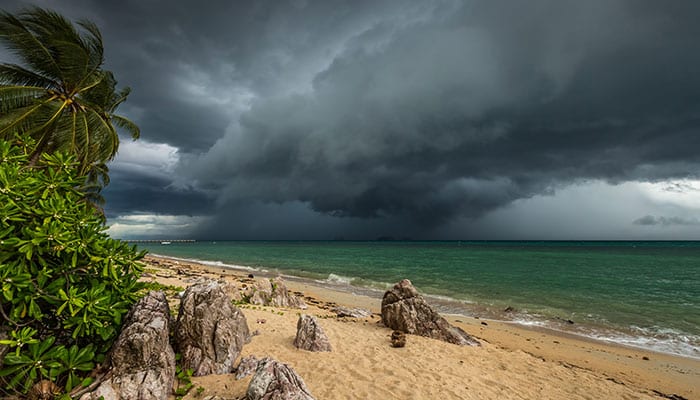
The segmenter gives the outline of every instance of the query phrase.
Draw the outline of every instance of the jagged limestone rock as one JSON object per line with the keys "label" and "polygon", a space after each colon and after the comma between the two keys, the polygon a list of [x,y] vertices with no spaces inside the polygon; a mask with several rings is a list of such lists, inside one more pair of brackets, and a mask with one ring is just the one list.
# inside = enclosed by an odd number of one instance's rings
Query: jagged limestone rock
{"label": "jagged limestone rock", "polygon": [[259,361],[254,375],[248,387],[245,399],[248,400],[314,400],[308,389],[302,379],[292,368],[287,365],[270,358],[265,358]]}
{"label": "jagged limestone rock", "polygon": [[385,293],[382,302],[381,314],[384,325],[392,329],[412,334],[433,338],[460,345],[466,345],[479,346],[479,342],[461,329],[452,325],[435,311],[416,290],[408,279],[403,279]]}
{"label": "jagged limestone rock", "polygon": [[127,315],[122,329],[109,354],[107,364],[111,370],[109,376],[96,390],[80,398],[84,400],[96,400],[102,397],[106,400],[149,399],[168,399],[171,394],[175,375],[175,354],[169,342],[169,331],[170,313],[165,293],[152,291],[136,303]]}
{"label": "jagged limestone rock", "polygon": [[195,284],[187,288],[182,297],[175,332],[175,343],[182,356],[181,362],[183,369],[193,369],[193,376],[199,376],[213,374],[224,374],[232,371],[235,360],[239,355],[244,344],[249,342],[251,337],[245,316],[241,311],[232,304],[231,298],[225,291],[222,285],[215,281],[208,281]]}
{"label": "jagged limestone rock", "polygon": [[310,315],[302,314],[298,319],[296,336],[294,342],[294,346],[301,349],[316,352],[331,351],[331,345],[329,340],[319,323],[316,317]]}
{"label": "jagged limestone rock", "polygon": [[252,355],[251,355],[241,359],[241,360],[236,368],[236,379],[240,380],[241,379],[252,374],[256,371],[258,364],[261,361]]}
{"label": "jagged limestone rock", "polygon": [[290,293],[281,277],[277,277],[272,279],[262,278],[257,279],[251,284],[240,290],[242,298],[247,298],[250,303],[258,305],[291,308],[306,309],[307,305],[302,299]]}

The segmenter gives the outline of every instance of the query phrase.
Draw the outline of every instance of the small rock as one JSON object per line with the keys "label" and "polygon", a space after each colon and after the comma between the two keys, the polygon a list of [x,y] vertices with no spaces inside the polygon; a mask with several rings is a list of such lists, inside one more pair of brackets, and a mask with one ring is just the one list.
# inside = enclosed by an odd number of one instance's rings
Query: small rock
{"label": "small rock", "polygon": [[513,312],[516,310],[513,307],[509,306],[505,308],[504,311],[504,312],[508,313]]}
{"label": "small rock", "polygon": [[643,355],[642,360],[649,361],[650,359],[649,357],[645,356],[644,357]]}
{"label": "small rock", "polygon": [[481,325],[488,326],[488,324],[487,323],[482,321],[481,324]]}
{"label": "small rock", "polygon": [[396,330],[392,332],[391,337],[391,341],[392,347],[398,348],[399,347],[404,347],[406,344],[406,336],[405,332],[397,331]]}
{"label": "small rock", "polygon": [[331,346],[328,338],[321,327],[316,317],[310,315],[302,314],[299,318],[297,325],[297,332],[294,341],[294,346],[301,349],[315,352],[326,351],[331,351]]}
{"label": "small rock", "polygon": [[251,279],[254,279],[255,278],[253,274],[251,273],[252,274],[248,274],[247,277]]}

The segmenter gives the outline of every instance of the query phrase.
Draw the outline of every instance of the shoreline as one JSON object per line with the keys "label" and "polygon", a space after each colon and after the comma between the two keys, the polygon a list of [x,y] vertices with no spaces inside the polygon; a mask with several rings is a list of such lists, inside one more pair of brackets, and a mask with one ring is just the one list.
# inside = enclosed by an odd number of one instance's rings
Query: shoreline
{"label": "shoreline", "polygon": [[[451,322],[482,341],[488,346],[513,355],[529,357],[528,362],[535,361],[569,369],[574,372],[584,372],[595,375],[600,382],[608,382],[625,387],[636,388],[652,395],[662,393],[667,396],[676,395],[688,399],[699,398],[700,394],[700,360],[694,358],[654,351],[595,339],[568,332],[537,326],[524,326],[513,322],[466,316],[442,314]],[[304,297],[316,299],[320,304],[333,302],[344,306],[366,308],[377,314],[382,300],[368,295],[347,292],[301,278],[283,276],[290,291],[303,293]],[[233,266],[223,265],[213,265],[192,260],[186,260],[173,257],[148,255],[145,261],[155,260],[166,265],[173,264],[178,267],[190,269],[202,275],[209,275],[215,279],[243,277],[251,273],[269,277],[277,275],[246,268],[237,269]]]}
{"label": "shoreline", "polygon": [[[700,362],[700,348],[693,347],[689,344],[681,342],[683,349],[679,351],[679,343],[667,342],[653,337],[634,334],[621,328],[568,321],[565,317],[547,317],[536,314],[532,314],[508,307],[510,311],[490,305],[464,301],[450,297],[420,292],[441,315],[468,318],[472,318],[514,325],[523,329],[542,330],[557,335],[567,335],[584,340],[637,350],[649,351],[660,354],[693,359]],[[386,289],[351,285],[352,277],[342,276],[331,273],[331,278],[324,279],[286,274],[278,270],[252,267],[221,262],[177,257],[150,253],[149,256],[198,264],[213,268],[223,268],[242,273],[252,273],[266,277],[280,276],[288,282],[307,283],[311,286],[325,288],[338,292],[353,293],[376,299],[380,303],[385,290],[394,285],[386,283]],[[694,350],[694,354],[687,353]]]}

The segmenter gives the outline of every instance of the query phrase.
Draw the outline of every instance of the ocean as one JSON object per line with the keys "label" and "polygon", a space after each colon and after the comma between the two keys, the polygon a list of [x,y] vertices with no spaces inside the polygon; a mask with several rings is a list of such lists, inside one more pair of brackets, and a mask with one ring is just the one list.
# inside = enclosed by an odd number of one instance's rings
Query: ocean
{"label": "ocean", "polygon": [[443,313],[511,321],[520,324],[561,330],[602,340],[700,359],[700,242],[674,241],[649,242],[617,241],[457,241],[435,242],[363,241],[203,241],[194,243],[138,244],[153,254],[203,262],[224,267],[240,268],[306,280],[337,289],[365,294],[380,298],[385,290],[401,279],[408,277],[422,294]]}

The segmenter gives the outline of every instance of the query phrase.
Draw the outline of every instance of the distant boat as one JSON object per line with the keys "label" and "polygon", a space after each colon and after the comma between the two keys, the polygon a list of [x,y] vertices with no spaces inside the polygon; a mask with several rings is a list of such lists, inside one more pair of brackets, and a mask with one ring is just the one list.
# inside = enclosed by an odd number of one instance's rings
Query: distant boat
{"label": "distant boat", "polygon": [[172,243],[169,241],[161,241],[161,245],[169,245]]}

